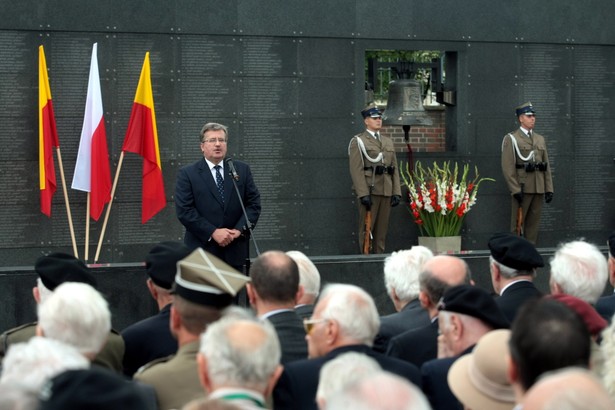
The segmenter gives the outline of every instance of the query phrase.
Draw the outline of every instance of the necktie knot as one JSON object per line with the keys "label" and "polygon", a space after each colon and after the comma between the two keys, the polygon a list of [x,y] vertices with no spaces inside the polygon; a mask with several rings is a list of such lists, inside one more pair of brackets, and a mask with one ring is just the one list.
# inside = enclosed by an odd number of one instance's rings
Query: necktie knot
{"label": "necktie knot", "polygon": [[378,132],[376,132],[375,131],[374,136],[377,140],[380,140],[380,136]]}

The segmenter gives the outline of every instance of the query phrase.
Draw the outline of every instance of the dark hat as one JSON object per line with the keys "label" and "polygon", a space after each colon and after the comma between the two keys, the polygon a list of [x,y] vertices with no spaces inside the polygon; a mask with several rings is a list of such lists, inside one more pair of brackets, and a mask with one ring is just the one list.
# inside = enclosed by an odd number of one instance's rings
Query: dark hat
{"label": "dark hat", "polygon": [[194,303],[221,309],[226,307],[232,303],[233,298],[246,283],[250,281],[249,277],[242,274],[222,260],[206,252],[202,248],[198,248],[179,262],[173,292],[183,298]]}
{"label": "dark hat", "polygon": [[71,255],[63,253],[57,252],[45,256],[39,257],[36,262],[34,268],[46,288],[50,290],[53,290],[64,282],[80,282],[88,284],[95,288],[97,287],[97,283],[96,279],[90,272],[85,263]]}
{"label": "dark hat", "polygon": [[41,392],[40,409],[45,410],[97,410],[120,409],[145,410],[149,408],[145,394],[136,383],[125,379],[108,370],[93,366],[89,369],[71,370],[64,372],[53,378],[43,388]]}
{"label": "dark hat", "polygon": [[373,103],[369,103],[361,112],[363,118],[371,117],[372,118],[378,118],[382,116],[382,111]]}
{"label": "dark hat", "polygon": [[574,311],[582,318],[588,329],[589,333],[593,336],[599,335],[608,325],[607,321],[587,302],[571,295],[567,294],[555,294],[546,296],[547,297],[554,299],[563,303]]}
{"label": "dark hat", "polygon": [[166,289],[171,289],[177,270],[177,263],[182,259],[190,254],[190,249],[181,242],[175,241],[165,241],[154,246],[147,255],[145,261],[147,273],[154,283],[159,286]]}
{"label": "dark hat", "polygon": [[521,237],[511,233],[496,233],[489,239],[488,246],[494,259],[498,262],[508,267],[519,270],[530,271],[535,268],[544,266],[544,260],[531,242]]}
{"label": "dark hat", "polygon": [[610,255],[613,257],[615,257],[615,231],[613,231],[610,235],[607,242],[608,244]]}
{"label": "dark hat", "polygon": [[533,107],[531,102],[527,102],[515,108],[516,115],[517,117],[521,115],[530,113],[535,115],[535,111]]}
{"label": "dark hat", "polygon": [[445,292],[438,306],[439,310],[459,313],[474,317],[480,320],[494,329],[509,328],[509,323],[495,302],[494,298],[486,291],[479,287],[468,285],[459,285],[450,288]]}

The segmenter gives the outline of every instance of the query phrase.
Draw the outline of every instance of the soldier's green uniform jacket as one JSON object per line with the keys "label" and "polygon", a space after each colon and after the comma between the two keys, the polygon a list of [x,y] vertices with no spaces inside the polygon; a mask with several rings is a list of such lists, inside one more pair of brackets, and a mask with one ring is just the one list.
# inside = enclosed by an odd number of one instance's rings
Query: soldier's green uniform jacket
{"label": "soldier's green uniform jacket", "polygon": [[[122,374],[122,363],[124,352],[124,342],[118,332],[111,330],[108,340],[99,354],[95,358],[92,363],[115,371]],[[17,343],[26,342],[35,336],[37,322],[33,322],[5,331],[0,337],[0,361],[3,360],[10,345]]]}

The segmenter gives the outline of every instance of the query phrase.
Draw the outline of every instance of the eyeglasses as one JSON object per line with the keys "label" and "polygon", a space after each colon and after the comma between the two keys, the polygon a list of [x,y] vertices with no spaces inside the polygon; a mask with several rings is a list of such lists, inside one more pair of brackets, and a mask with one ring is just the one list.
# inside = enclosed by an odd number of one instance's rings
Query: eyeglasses
{"label": "eyeglasses", "polygon": [[207,143],[214,144],[217,142],[221,144],[223,144],[227,143],[227,140],[224,138],[209,138],[211,139],[207,139],[200,142],[203,143]]}
{"label": "eyeglasses", "polygon": [[303,320],[304,329],[307,335],[309,335],[313,329],[316,324],[328,321],[330,319],[324,319],[326,318],[320,319],[307,319],[307,318]]}

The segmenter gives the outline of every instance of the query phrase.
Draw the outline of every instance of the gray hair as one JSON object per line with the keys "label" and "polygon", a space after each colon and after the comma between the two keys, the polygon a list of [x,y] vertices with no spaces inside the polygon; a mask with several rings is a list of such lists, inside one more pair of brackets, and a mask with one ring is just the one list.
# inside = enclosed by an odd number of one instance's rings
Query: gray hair
{"label": "gray hair", "polygon": [[393,289],[400,301],[409,302],[418,297],[420,291],[419,280],[419,275],[423,268],[424,263],[428,260],[433,257],[432,251],[423,246],[413,246],[411,249],[394,252],[385,259],[384,270],[384,278],[387,291],[390,297]]}
{"label": "gray hair", "polygon": [[[200,352],[207,360],[207,369],[209,377],[214,385],[221,385],[243,387],[261,391],[266,388],[270,378],[279,365],[281,356],[281,347],[275,330],[269,322],[241,317],[241,315],[231,315],[224,317],[208,326],[207,330],[201,335]],[[250,337],[244,337],[247,333]]]}
{"label": "gray hair", "polygon": [[73,282],[66,282],[57,287],[49,298],[43,303],[38,305],[38,325],[46,337],[63,342],[74,347],[83,354],[90,355],[96,355],[105,344],[111,329],[111,315],[107,302],[98,291],[88,284]]}
{"label": "gray hair", "polygon": [[9,348],[3,362],[0,384],[10,383],[23,386],[34,391],[39,391],[46,381],[58,374],[67,370],[88,368],[90,364],[88,360],[73,347],[52,339],[35,336],[26,342],[13,344]]}
{"label": "gray hair", "polygon": [[499,270],[502,277],[506,279],[512,279],[519,276],[531,275],[535,275],[535,269],[529,270],[518,270],[514,268],[509,267],[501,263],[496,260],[490,254],[489,259],[490,265],[493,264],[497,266]]}
{"label": "gray hair", "polygon": [[551,281],[559,285],[564,293],[574,296],[591,304],[595,303],[601,295],[605,288],[608,277],[608,267],[607,260],[595,245],[581,240],[561,244],[558,248],[555,254],[550,261],[551,273]]}
{"label": "gray hair", "polygon": [[318,270],[314,263],[303,253],[295,250],[292,250],[285,253],[294,260],[298,266],[300,278],[300,285],[304,287],[304,292],[314,296],[315,297],[319,295],[321,280],[320,275]]}
{"label": "gray hair", "polygon": [[21,385],[17,385],[10,383],[2,383],[0,386],[0,410],[35,410],[39,409],[39,402],[38,393],[28,389]]}
{"label": "gray hair", "polygon": [[209,131],[217,131],[221,130],[223,131],[225,135],[225,139],[228,139],[228,128],[224,125],[217,123],[213,122],[209,122],[209,123],[204,124],[199,135],[202,143],[205,137],[205,133]]}
{"label": "gray hair", "polygon": [[319,304],[327,303],[321,313],[321,318],[335,320],[338,324],[341,335],[360,343],[372,346],[380,325],[380,320],[374,300],[366,291],[357,286],[348,284],[328,284],[323,290]]}
{"label": "gray hair", "polygon": [[316,396],[317,402],[322,402],[327,403],[332,396],[334,394],[341,390],[345,387],[382,369],[376,360],[365,354],[357,352],[348,352],[338,356],[324,364],[320,371],[319,381]]}
{"label": "gray hair", "polygon": [[37,278],[37,286],[39,293],[39,303],[42,303],[48,299],[49,297],[53,292],[53,291],[49,289],[45,286],[40,278]]}

